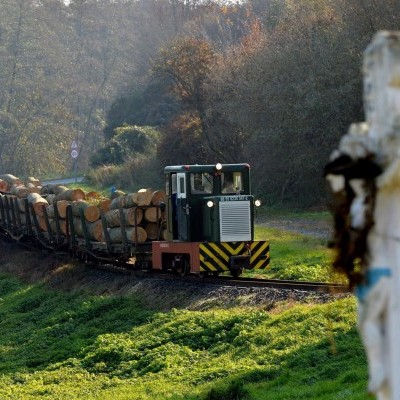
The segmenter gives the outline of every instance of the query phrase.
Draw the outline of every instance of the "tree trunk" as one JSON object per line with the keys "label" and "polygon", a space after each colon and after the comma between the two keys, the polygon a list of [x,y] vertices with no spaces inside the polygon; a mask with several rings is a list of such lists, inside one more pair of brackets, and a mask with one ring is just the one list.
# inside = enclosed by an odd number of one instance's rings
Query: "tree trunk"
{"label": "tree trunk", "polygon": [[78,201],[74,201],[70,203],[72,211],[72,214],[77,217],[80,217],[80,210],[83,210],[84,216],[87,222],[94,222],[100,219],[100,210],[97,206],[91,205],[85,201],[80,200]]}
{"label": "tree trunk", "polygon": [[40,216],[40,214],[37,218],[38,224],[41,231],[47,232],[47,227],[44,216]]}
{"label": "tree trunk", "polygon": [[21,198],[19,198],[17,199],[19,211],[22,213],[25,213],[25,199]]}
{"label": "tree trunk", "polygon": [[0,179],[4,180],[5,181],[10,185],[23,185],[23,182],[18,178],[11,174],[2,174],[4,175],[0,175]]}
{"label": "tree trunk", "polygon": [[51,187],[52,193],[56,195],[58,195],[65,191],[69,190],[66,186],[60,185],[55,185]]}
{"label": "tree trunk", "polygon": [[54,218],[55,215],[54,208],[56,205],[57,204],[50,204],[46,207],[46,211],[49,218]]}
{"label": "tree trunk", "polygon": [[67,189],[55,196],[54,201],[64,200],[73,201],[84,200],[85,198],[85,193],[80,189]]}
{"label": "tree trunk", "polygon": [[156,223],[147,223],[144,228],[147,234],[147,238],[150,240],[157,240],[158,238],[160,225]]}
{"label": "tree trunk", "polygon": [[161,213],[158,207],[150,207],[146,209],[145,210],[144,215],[144,219],[148,222],[153,223],[157,222],[160,218],[161,217]]}
{"label": "tree trunk", "polygon": [[56,195],[54,194],[47,194],[45,190],[44,192],[42,189],[41,194],[43,196],[47,196],[45,197],[49,204],[53,204],[56,203],[55,198],[56,200]]}
{"label": "tree trunk", "polygon": [[[147,234],[145,230],[141,227],[137,226],[135,227],[131,227],[126,229],[126,236],[128,241],[139,243],[143,243],[145,242],[147,238]],[[110,228],[108,231],[110,238],[111,243],[122,243],[122,231],[120,227],[116,227],[114,228]]]}
{"label": "tree trunk", "polygon": [[41,186],[37,185],[36,185],[33,183],[28,182],[26,185],[26,187],[29,193],[41,193]]}
{"label": "tree trunk", "polygon": [[137,206],[137,204],[135,200],[135,193],[131,194],[125,194],[127,195],[117,197],[112,200],[110,206],[110,210],[122,208],[129,208]]}
{"label": "tree trunk", "polygon": [[47,201],[40,195],[36,193],[32,193],[27,196],[28,202],[32,204],[35,212],[37,216],[43,216],[43,206],[47,206],[49,205]]}
{"label": "tree trunk", "polygon": [[60,193],[64,190],[65,190],[69,189],[64,186],[58,185],[48,184],[42,186],[41,193],[43,195],[55,195],[55,190],[56,192],[57,188],[62,188],[57,192]]}
{"label": "tree trunk", "polygon": [[84,213],[85,219],[89,222],[94,222],[100,219],[101,212],[99,207],[94,205],[87,205],[89,206],[85,208]]}
{"label": "tree trunk", "polygon": [[26,184],[30,183],[34,185],[35,186],[41,186],[41,183],[39,179],[32,177],[28,177],[26,180]]}
{"label": "tree trunk", "polygon": [[166,193],[163,191],[159,190],[153,192],[151,202],[152,205],[158,206],[162,203],[166,203],[167,199]]}
{"label": "tree trunk", "polygon": [[131,207],[133,208],[129,208],[123,209],[124,217],[125,221],[127,225],[135,226],[140,225],[143,219],[143,211],[141,208],[135,207]]}
{"label": "tree trunk", "polygon": [[126,196],[120,196],[112,199],[109,205],[109,210],[118,210],[118,209],[123,207],[124,205],[124,197]]}
{"label": "tree trunk", "polygon": [[80,217],[80,210],[84,210],[83,211],[90,205],[86,202],[81,200],[82,201],[72,201],[70,204],[73,216],[78,217]]}
{"label": "tree trunk", "polygon": [[[100,220],[95,222],[86,224],[89,236],[90,239],[94,241],[101,242],[104,240],[102,224]],[[84,237],[84,234],[82,226],[81,221],[80,219],[75,217],[73,220],[73,222],[76,234],[80,237]]]}
{"label": "tree trunk", "polygon": [[123,207],[126,208],[136,207],[138,204],[136,203],[134,194],[128,194],[124,196]]}
{"label": "tree trunk", "polygon": [[106,199],[104,200],[103,200],[97,205],[99,209],[105,213],[106,212],[110,210],[110,206],[112,201],[110,200],[112,199]]}
{"label": "tree trunk", "polygon": [[60,218],[65,219],[67,215],[67,208],[70,203],[66,200],[61,200],[56,202],[58,213],[60,217]]}
{"label": "tree trunk", "polygon": [[142,189],[132,195],[135,202],[138,206],[149,206],[151,203],[153,195],[153,193],[151,190],[147,189]]}
{"label": "tree trunk", "polygon": [[[59,225],[61,233],[65,236],[67,235],[67,225],[66,220],[59,220]],[[56,234],[57,232],[56,225],[56,221],[52,219],[48,222],[50,222],[50,226],[53,233]]]}
{"label": "tree trunk", "polygon": [[1,179],[0,180],[0,192],[7,192],[9,189],[9,184],[5,181]]}
{"label": "tree trunk", "polygon": [[[125,225],[128,226],[134,226],[136,221],[136,225],[140,224],[143,218],[143,210],[139,208],[131,207],[133,208],[122,209],[124,217]],[[119,210],[111,210],[104,214],[104,216],[106,221],[107,227],[111,228],[120,226],[120,215]]]}
{"label": "tree trunk", "polygon": [[99,193],[94,191],[91,191],[87,193],[86,192],[85,196],[87,200],[92,199],[96,200],[100,199],[100,195]]}
{"label": "tree trunk", "polygon": [[53,218],[55,217],[55,213],[54,208],[57,207],[58,214],[60,218],[65,219],[67,214],[67,207],[71,203],[65,200],[61,200],[56,203],[50,204],[46,209],[49,218]]}
{"label": "tree trunk", "polygon": [[25,198],[27,197],[29,193],[28,189],[24,186],[20,185],[12,185],[10,188],[10,193],[18,197],[19,198]]}

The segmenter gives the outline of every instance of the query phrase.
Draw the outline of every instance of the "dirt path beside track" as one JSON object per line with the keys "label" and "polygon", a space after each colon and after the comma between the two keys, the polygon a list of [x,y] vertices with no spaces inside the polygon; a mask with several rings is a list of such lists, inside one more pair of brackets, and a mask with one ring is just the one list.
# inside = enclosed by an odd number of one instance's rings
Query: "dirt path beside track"
{"label": "dirt path beside track", "polygon": [[295,218],[277,217],[260,217],[256,222],[257,225],[285,230],[322,239],[327,239],[328,241],[331,237],[333,228],[330,218],[322,219]]}

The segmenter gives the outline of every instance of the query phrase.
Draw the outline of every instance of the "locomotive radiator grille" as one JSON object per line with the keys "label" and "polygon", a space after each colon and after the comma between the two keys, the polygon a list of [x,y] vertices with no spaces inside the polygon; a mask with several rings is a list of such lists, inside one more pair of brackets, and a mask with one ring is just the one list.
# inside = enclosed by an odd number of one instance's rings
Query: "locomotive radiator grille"
{"label": "locomotive radiator grille", "polygon": [[[212,243],[202,243],[199,245],[200,259],[200,271],[217,272],[229,271],[229,260],[230,256],[247,255],[249,250],[245,247],[246,242],[232,242]],[[250,243],[250,269],[265,269],[269,264],[270,259],[269,254],[269,243],[265,241],[256,241]]]}
{"label": "locomotive radiator grille", "polygon": [[219,203],[220,221],[220,242],[249,241],[251,240],[251,224],[250,201],[228,201]]}

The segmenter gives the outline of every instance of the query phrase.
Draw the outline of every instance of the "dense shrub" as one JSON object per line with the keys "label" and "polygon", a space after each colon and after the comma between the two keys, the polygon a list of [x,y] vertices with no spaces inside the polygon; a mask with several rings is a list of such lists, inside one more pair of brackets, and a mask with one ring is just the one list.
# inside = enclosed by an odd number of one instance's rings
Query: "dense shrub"
{"label": "dense shrub", "polygon": [[159,138],[159,134],[154,128],[150,127],[124,125],[114,129],[114,134],[104,147],[98,150],[93,156],[91,162],[92,166],[95,167],[112,164],[117,165],[121,165],[130,160],[138,155],[150,153],[152,152],[152,147],[156,146]]}
{"label": "dense shrub", "polygon": [[87,175],[87,179],[96,185],[103,187],[113,187],[127,191],[136,191],[142,188],[160,189],[163,187],[162,174],[162,167],[157,159],[152,155],[148,156],[142,155],[135,158],[127,160],[123,165],[103,165],[95,169],[92,169]]}

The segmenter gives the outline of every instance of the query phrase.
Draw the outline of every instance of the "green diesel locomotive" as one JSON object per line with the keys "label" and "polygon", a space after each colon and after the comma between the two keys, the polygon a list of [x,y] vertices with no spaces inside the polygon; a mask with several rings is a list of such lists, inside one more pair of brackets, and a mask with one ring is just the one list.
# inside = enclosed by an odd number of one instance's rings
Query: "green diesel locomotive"
{"label": "green diesel locomotive", "polygon": [[265,269],[269,263],[269,243],[265,241],[254,241],[254,222],[255,208],[260,204],[251,193],[250,176],[250,166],[246,164],[217,164],[215,165],[193,165],[167,166],[164,170],[167,199],[165,206],[167,228],[165,241],[153,241],[152,246],[152,268],[156,270],[172,270],[180,273],[211,274],[215,275],[224,272],[229,272],[234,276],[240,275],[244,269]]}

